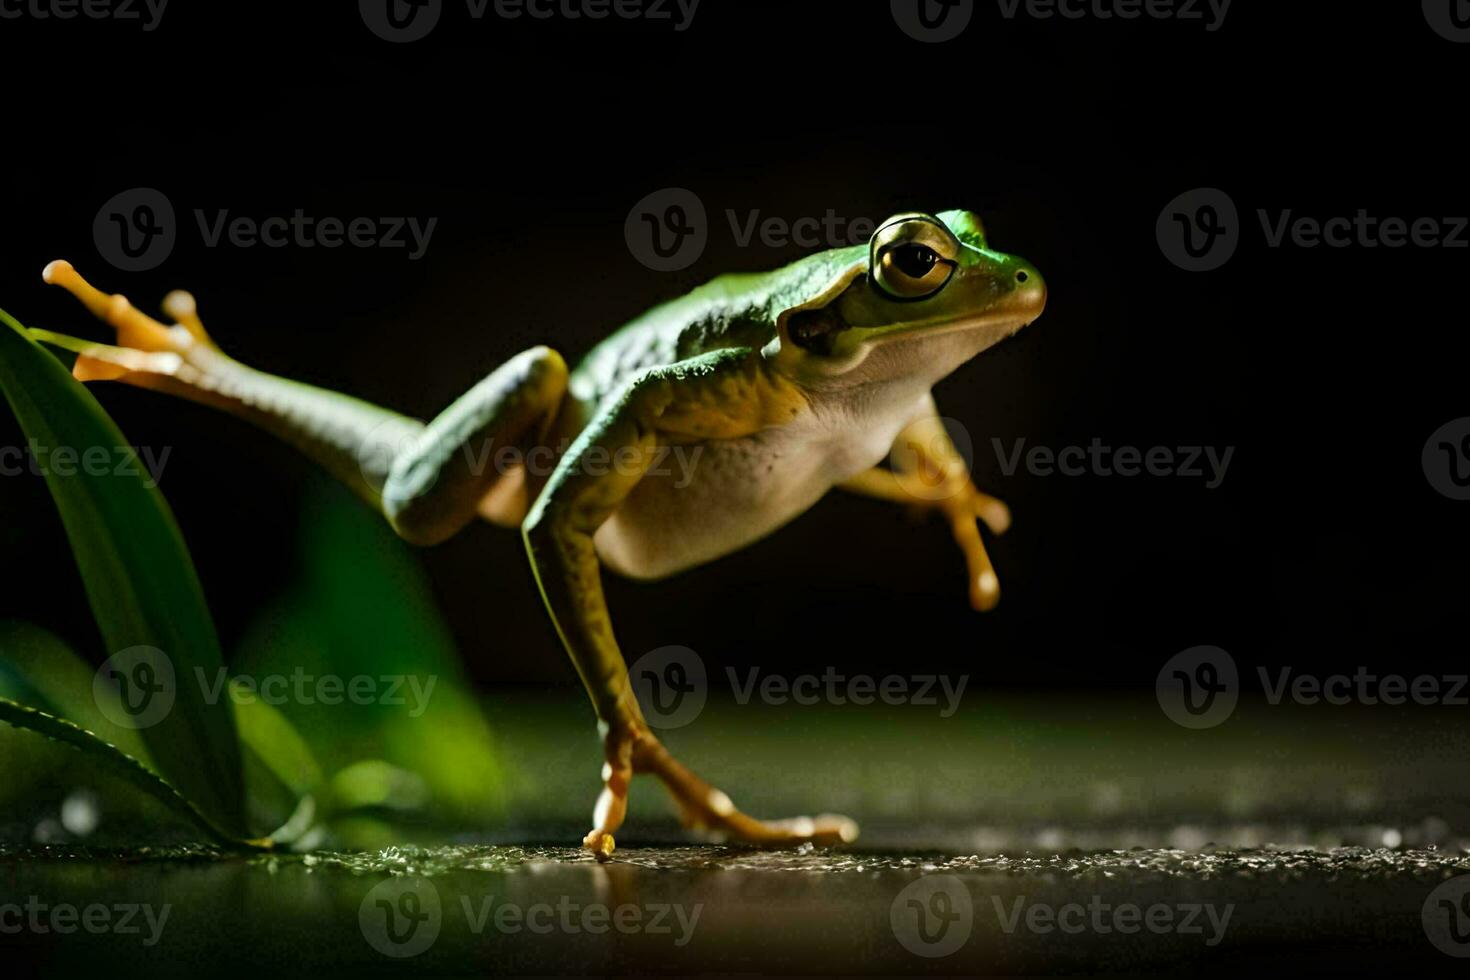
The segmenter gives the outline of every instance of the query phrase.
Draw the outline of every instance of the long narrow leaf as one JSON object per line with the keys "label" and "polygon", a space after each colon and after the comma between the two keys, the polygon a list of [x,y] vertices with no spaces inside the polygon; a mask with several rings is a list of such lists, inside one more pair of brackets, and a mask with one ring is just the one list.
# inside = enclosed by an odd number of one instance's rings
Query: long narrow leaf
{"label": "long narrow leaf", "polygon": [[[242,761],[229,698],[208,699],[197,677],[215,677],[223,663],[218,639],[188,550],[162,494],[142,481],[134,458],[133,475],[98,474],[48,465],[45,478],[70,541],[92,609],[110,654],[139,646],[163,651],[175,671],[173,702],[162,719],[139,731],[159,772],[215,825],[235,837],[246,837]],[[57,359],[40,348],[14,319],[0,310],[0,386],[28,438],[48,449],[66,448],[79,455],[96,446],[109,453],[129,451],[123,435],[91,394],[73,379]]]}
{"label": "long narrow leaf", "polygon": [[204,832],[215,841],[233,846],[241,844],[264,848],[269,847],[269,840],[241,840],[215,824],[175,788],[141,762],[90,732],[68,721],[0,696],[0,720],[71,746],[103,761],[112,771],[161,802]]}

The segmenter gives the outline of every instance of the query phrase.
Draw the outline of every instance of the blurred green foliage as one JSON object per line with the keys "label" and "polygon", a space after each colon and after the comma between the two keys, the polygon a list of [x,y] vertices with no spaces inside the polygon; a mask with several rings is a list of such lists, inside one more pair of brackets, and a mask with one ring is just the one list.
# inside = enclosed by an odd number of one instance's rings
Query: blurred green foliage
{"label": "blurred green foliage", "polygon": [[[302,515],[301,565],[295,576],[247,633],[226,677],[214,629],[188,553],[162,494],[136,476],[75,472],[45,474],[108,650],[84,657],[42,628],[17,621],[0,624],[0,717],[20,728],[0,727],[0,839],[54,838],[98,830],[105,839],[134,844],[208,835],[252,847],[266,833],[275,845],[370,845],[409,835],[482,827],[500,814],[503,782],[491,732],[460,670],[456,652],[415,560],[383,524],[344,491],[322,480],[310,493]],[[128,444],[97,401],[11,319],[0,312],[0,384],[26,435],[49,446],[112,447]],[[115,723],[108,688],[93,688],[95,665],[123,648],[143,644],[165,650],[176,672],[174,705],[159,724],[139,729]],[[52,818],[82,786],[98,821]]]}

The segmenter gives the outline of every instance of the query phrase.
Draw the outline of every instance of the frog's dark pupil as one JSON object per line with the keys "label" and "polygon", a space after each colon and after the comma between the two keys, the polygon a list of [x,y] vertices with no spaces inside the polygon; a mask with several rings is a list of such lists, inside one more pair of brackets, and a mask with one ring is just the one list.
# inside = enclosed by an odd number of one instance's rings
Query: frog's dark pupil
{"label": "frog's dark pupil", "polygon": [[894,262],[897,268],[906,275],[916,279],[922,278],[931,270],[938,258],[937,252],[927,246],[914,244],[897,248],[894,253]]}

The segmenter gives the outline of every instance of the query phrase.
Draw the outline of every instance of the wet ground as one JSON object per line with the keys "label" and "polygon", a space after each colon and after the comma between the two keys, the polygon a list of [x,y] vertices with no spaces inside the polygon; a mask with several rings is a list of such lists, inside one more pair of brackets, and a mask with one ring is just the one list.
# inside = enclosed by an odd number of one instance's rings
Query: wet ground
{"label": "wet ground", "polygon": [[152,905],[134,915],[134,933],[6,935],[7,954],[69,972],[105,962],[111,975],[191,976],[226,957],[231,965],[295,973],[376,975],[403,971],[545,973],[995,973],[1278,969],[1317,971],[1400,970],[1442,971],[1461,966],[1430,942],[1422,918],[1434,887],[1470,869],[1470,858],[1435,851],[1344,848],[1328,852],[1147,849],[1006,856],[812,850],[771,854],[726,847],[638,848],[603,866],[568,848],[478,845],[243,860],[199,853],[3,855],[6,892],[79,907]]}
{"label": "wet ground", "polygon": [[[507,823],[463,843],[243,858],[197,849],[113,849],[82,841],[0,850],[0,903],[32,903],[39,924],[0,936],[9,963],[42,964],[60,974],[105,965],[111,975],[181,976],[232,968],[295,974],[501,973],[966,974],[1283,970],[1460,973],[1470,946],[1470,858],[1461,793],[1464,739],[1451,716],[1303,716],[1280,710],[1249,713],[1212,732],[1182,732],[1135,704],[1083,708],[1047,701],[1005,704],[966,720],[897,715],[874,721],[713,706],[698,725],[665,738],[758,813],[779,813],[814,802],[861,818],[864,836],[850,848],[770,852],[691,842],[673,823],[655,786],[639,785],[631,823],[612,864],[599,865],[574,847],[594,780],[577,706],[497,706],[505,751],[523,763]],[[48,915],[58,906],[75,906],[73,931],[62,935]],[[131,906],[133,932],[113,928]]]}

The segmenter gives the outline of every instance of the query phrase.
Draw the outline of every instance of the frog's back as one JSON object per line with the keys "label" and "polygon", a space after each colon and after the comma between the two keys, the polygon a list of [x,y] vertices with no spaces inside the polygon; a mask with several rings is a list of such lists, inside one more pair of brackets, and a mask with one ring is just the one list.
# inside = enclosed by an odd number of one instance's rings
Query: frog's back
{"label": "frog's back", "polygon": [[571,373],[570,393],[583,406],[594,406],[649,368],[672,364],[710,351],[740,347],[758,350],[775,338],[778,314],[815,296],[830,282],[835,269],[853,261],[852,248],[812,255],[782,269],[769,272],[729,274],[721,276],[683,296],[660,305],[635,318],[594,347]]}

